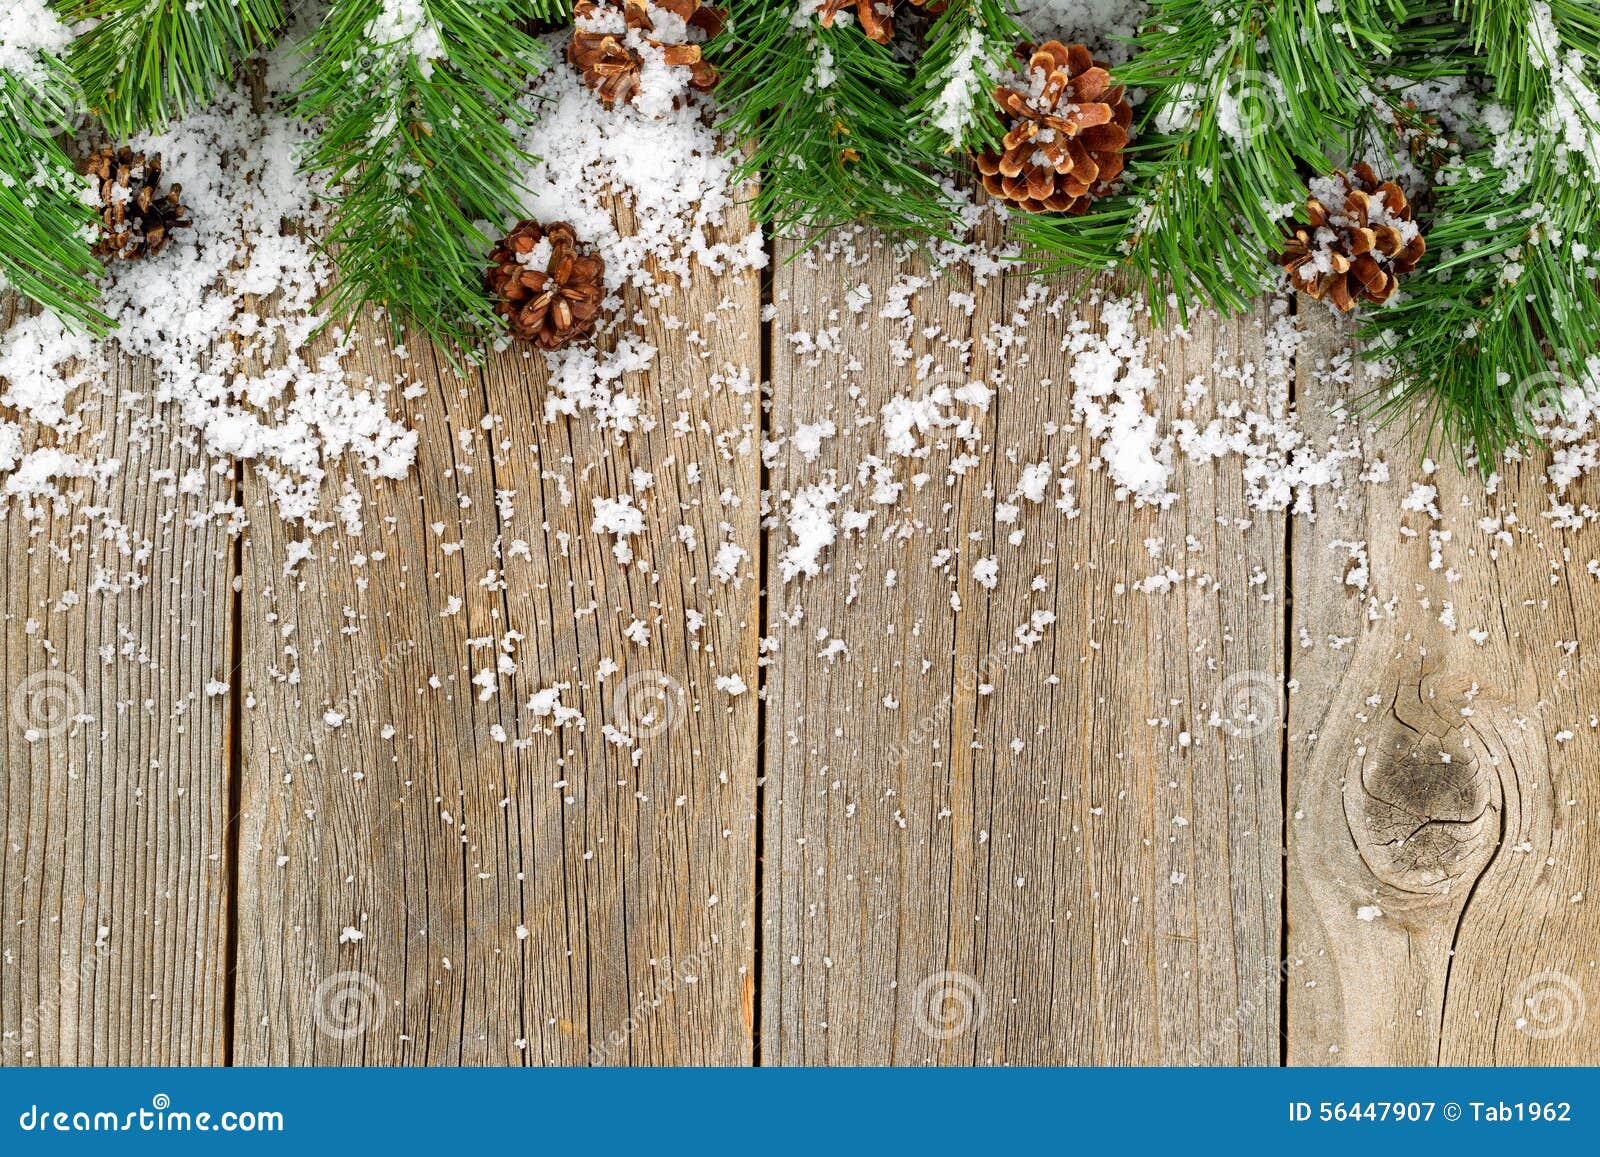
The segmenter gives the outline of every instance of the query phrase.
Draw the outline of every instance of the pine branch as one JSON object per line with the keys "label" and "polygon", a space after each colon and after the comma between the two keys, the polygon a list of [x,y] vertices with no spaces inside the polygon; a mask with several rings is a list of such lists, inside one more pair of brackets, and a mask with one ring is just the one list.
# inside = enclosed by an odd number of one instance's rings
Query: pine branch
{"label": "pine branch", "polygon": [[1600,211],[1591,192],[1600,172],[1600,56],[1595,11],[1588,4],[1556,3],[1471,4],[1471,47],[1483,51],[1508,107],[1477,134],[1491,144],[1465,157],[1443,174],[1428,234],[1429,259],[1404,285],[1404,299],[1372,319],[1365,336],[1394,365],[1396,388],[1386,404],[1398,410],[1421,401],[1458,448],[1475,446],[1486,469],[1503,446],[1538,438],[1536,419],[1563,406],[1569,393],[1588,383],[1587,362],[1600,343],[1600,307],[1592,249],[1600,224]]}
{"label": "pine branch", "polygon": [[1590,0],[1455,0],[1458,18],[1470,23],[1473,50],[1487,59],[1488,68],[1497,80],[1496,98],[1513,109],[1518,124],[1528,124],[1548,107],[1551,71],[1562,53],[1575,51],[1592,63],[1600,56],[1600,12]]}
{"label": "pine branch", "polygon": [[1397,410],[1425,400],[1435,422],[1458,448],[1473,445],[1486,457],[1508,444],[1538,436],[1532,422],[1538,409],[1562,405],[1564,387],[1586,381],[1586,361],[1600,332],[1600,300],[1595,291],[1594,270],[1583,240],[1594,233],[1563,233],[1548,205],[1524,200],[1507,189],[1514,177],[1481,152],[1460,163],[1460,182],[1441,194],[1438,218],[1429,236],[1431,262],[1407,280],[1404,299],[1373,317],[1364,336],[1376,354],[1393,361],[1397,390],[1386,404]]}
{"label": "pine branch", "polygon": [[[54,136],[66,132],[78,104],[71,74],[59,57],[42,45],[11,45],[7,58],[22,62],[10,71],[0,70],[0,285],[6,283],[64,319],[99,332],[110,323],[96,308],[100,267],[90,252],[88,240],[96,218],[82,195],[86,184]],[[42,26],[48,16],[42,9],[34,14]],[[60,41],[66,41],[65,31],[54,27]]]}
{"label": "pine branch", "polygon": [[239,61],[271,45],[286,16],[282,0],[53,0],[66,23],[89,25],[71,50],[69,61],[92,108],[114,136],[124,138],[139,130],[159,129],[191,109],[206,106],[233,78]]}
{"label": "pine branch", "polygon": [[552,0],[419,0],[424,19],[411,25],[394,19],[401,9],[395,0],[337,0],[309,46],[313,58],[299,90],[301,112],[325,125],[305,165],[327,176],[335,189],[335,222],[327,242],[341,276],[326,300],[335,311],[346,315],[369,303],[382,304],[436,338],[465,346],[498,324],[482,288],[485,254],[494,239],[485,235],[478,222],[497,226],[517,217],[516,175],[533,161],[518,145],[518,132],[533,122],[532,114],[518,99],[545,61],[544,47],[517,27],[529,15],[551,19],[563,6]]}
{"label": "pine branch", "polygon": [[981,150],[993,147],[1004,133],[990,94],[998,79],[1014,65],[1016,48],[1029,37],[1011,14],[1007,0],[952,0],[928,30],[925,47],[917,63],[912,87],[918,92],[912,108],[912,120],[920,123],[920,143],[926,150],[952,152],[964,147]]}
{"label": "pine branch", "polygon": [[815,12],[798,13],[794,0],[732,0],[728,25],[707,51],[720,68],[719,98],[731,111],[720,126],[731,138],[747,143],[750,153],[737,179],[760,178],[755,208],[758,219],[782,232],[819,230],[842,223],[864,223],[898,236],[946,236],[954,229],[955,205],[934,175],[944,163],[940,152],[909,134],[906,111],[914,95],[908,68],[885,46],[873,42],[854,24],[823,28]]}
{"label": "pine branch", "polygon": [[1229,311],[1242,310],[1277,278],[1270,256],[1281,240],[1283,217],[1305,201],[1304,172],[1331,169],[1377,90],[1368,59],[1393,51],[1402,10],[1398,0],[1337,0],[1325,10],[1323,0],[1242,0],[1223,11],[1213,0],[1155,0],[1131,62],[1113,71],[1115,81],[1146,93],[1125,177],[1126,193],[1105,200],[1080,218],[1039,217],[1020,222],[1019,230],[1044,266],[1128,267],[1143,282],[1158,313],[1170,295],[1182,315],[1194,300]]}

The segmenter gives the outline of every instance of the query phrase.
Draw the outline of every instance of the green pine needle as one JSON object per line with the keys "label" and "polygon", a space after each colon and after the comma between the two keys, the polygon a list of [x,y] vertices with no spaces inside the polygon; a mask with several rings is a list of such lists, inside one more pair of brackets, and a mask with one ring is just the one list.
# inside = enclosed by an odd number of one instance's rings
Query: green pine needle
{"label": "green pine needle", "polygon": [[[1548,108],[1550,55],[1576,50],[1592,67],[1600,57],[1600,9],[1588,0],[1455,0],[1456,18],[1470,24],[1472,48],[1487,59],[1488,70],[1497,78],[1496,97],[1515,112],[1517,124],[1529,124]],[[1533,48],[1531,34],[1536,6],[1547,11],[1558,43]]]}
{"label": "green pine needle", "polygon": [[936,237],[949,236],[956,228],[955,202],[938,180],[943,153],[908,132],[906,111],[915,96],[909,69],[885,46],[872,42],[857,26],[841,24],[825,29],[814,14],[797,23],[794,5],[767,0],[731,0],[726,30],[708,46],[708,54],[722,71],[717,96],[730,111],[720,128],[749,149],[738,179],[760,179],[755,208],[758,219],[782,233],[817,231],[848,222],[872,225],[896,236]]}
{"label": "green pine needle", "polygon": [[[1429,253],[1422,266],[1402,284],[1403,298],[1368,317],[1367,341],[1395,367],[1395,386],[1384,402],[1394,413],[1420,404],[1459,452],[1475,447],[1486,471],[1501,448],[1537,439],[1536,415],[1561,408],[1565,391],[1589,386],[1588,361],[1600,346],[1600,302],[1591,252],[1600,233],[1600,210],[1592,194],[1597,159],[1567,147],[1568,118],[1591,140],[1600,140],[1600,125],[1571,88],[1600,84],[1600,17],[1591,6],[1557,0],[1548,6],[1557,44],[1538,54],[1543,67],[1529,65],[1531,4],[1471,5],[1470,50],[1483,53],[1511,115],[1510,126],[1482,127],[1479,136],[1489,144],[1461,158],[1442,174],[1426,224]],[[1554,65],[1577,72],[1554,77]]]}
{"label": "green pine needle", "polygon": [[1283,234],[1283,216],[1305,200],[1305,175],[1331,169],[1377,88],[1369,61],[1394,50],[1399,12],[1397,0],[1338,0],[1327,12],[1318,0],[1243,0],[1223,16],[1212,0],[1155,0],[1129,63],[1112,70],[1115,81],[1145,94],[1124,180],[1125,192],[1094,206],[1081,218],[1046,216],[1019,223],[1033,259],[1048,267],[1126,267],[1144,284],[1158,313],[1170,297],[1182,315],[1192,299],[1230,312],[1243,309],[1279,276],[1270,258]]}
{"label": "green pine needle", "polygon": [[46,55],[39,60],[40,76],[28,80],[0,71],[0,280],[67,321],[100,333],[110,322],[94,307],[100,295],[98,280],[101,268],[90,252],[89,240],[97,218],[83,197],[84,181],[55,138],[70,122],[76,101],[71,75],[60,61]]}
{"label": "green pine needle", "polygon": [[[1145,285],[1155,309],[1203,304],[1235,312],[1284,280],[1272,260],[1288,218],[1304,205],[1307,180],[1379,145],[1399,154],[1405,136],[1434,130],[1407,101],[1414,88],[1444,81],[1492,87],[1493,108],[1465,133],[1469,144],[1415,200],[1429,252],[1387,306],[1364,308],[1367,344],[1397,375],[1382,403],[1414,413],[1420,401],[1458,448],[1488,452],[1537,435],[1533,416],[1582,383],[1600,342],[1600,297],[1592,248],[1600,247],[1600,209],[1591,193],[1600,165],[1586,141],[1600,141],[1600,7],[1587,0],[1156,0],[1115,80],[1142,95],[1122,189],[1079,216],[1013,214],[1013,227],[1043,268],[1120,269]],[[420,0],[440,34],[441,58],[419,62],[405,45],[374,44],[369,34],[385,0],[335,0],[310,46],[299,106],[320,132],[306,165],[330,178],[337,204],[329,246],[341,272],[329,300],[343,313],[377,302],[438,337],[469,344],[498,329],[480,282],[489,235],[518,214],[519,133],[534,116],[522,98],[544,52],[519,26],[569,17],[568,0]],[[740,178],[758,178],[757,217],[781,232],[863,223],[904,238],[950,237],[961,230],[960,204],[950,191],[969,150],[993,146],[1003,130],[988,92],[1011,68],[1020,30],[1008,0],[950,0],[932,22],[905,20],[894,46],[876,45],[849,22],[827,30],[788,0],[728,0],[730,21],[707,51],[722,72],[723,128],[746,150]],[[67,60],[90,105],[116,137],[163,125],[231,84],[238,61],[274,41],[287,0],[54,0],[55,8],[83,29]],[[72,320],[102,326],[81,181],[53,135],[71,121],[78,90],[57,61],[43,86],[0,74],[0,273],[22,292]]]}
{"label": "green pine needle", "polygon": [[282,0],[54,0],[64,22],[72,24],[88,23],[68,58],[89,103],[112,135],[122,139],[140,130],[159,129],[191,109],[203,107],[233,81],[239,61],[271,45],[287,17]]}
{"label": "green pine needle", "polygon": [[331,179],[336,203],[335,221],[327,243],[341,274],[327,302],[339,314],[350,314],[369,303],[381,304],[440,341],[465,346],[490,333],[499,323],[482,288],[485,254],[493,241],[478,224],[501,225],[518,215],[516,175],[533,161],[517,146],[517,134],[534,119],[519,99],[546,58],[541,44],[520,30],[517,23],[530,15],[552,17],[562,10],[553,0],[424,0],[423,7],[439,33],[440,59],[418,61],[407,44],[374,44],[369,35],[383,0],[337,0],[309,46],[311,60],[300,87],[300,111],[324,126],[305,165]]}
{"label": "green pine needle", "polygon": [[911,107],[911,120],[916,124],[921,146],[931,153],[959,151],[962,147],[983,151],[996,145],[1004,131],[990,94],[999,78],[1017,66],[1016,49],[1030,37],[1014,18],[1008,0],[951,0],[929,28],[912,83],[917,95]]}

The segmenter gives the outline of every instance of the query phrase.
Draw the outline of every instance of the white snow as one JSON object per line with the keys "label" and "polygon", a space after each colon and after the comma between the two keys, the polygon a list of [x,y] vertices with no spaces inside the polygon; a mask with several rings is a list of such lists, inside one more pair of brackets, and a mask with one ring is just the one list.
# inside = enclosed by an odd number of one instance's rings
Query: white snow
{"label": "white snow", "polygon": [[62,24],[50,7],[47,0],[6,0],[5,10],[0,11],[0,74],[9,74],[27,86],[37,88],[42,86],[48,78],[42,60],[46,56],[61,57],[72,41],[71,31]]}

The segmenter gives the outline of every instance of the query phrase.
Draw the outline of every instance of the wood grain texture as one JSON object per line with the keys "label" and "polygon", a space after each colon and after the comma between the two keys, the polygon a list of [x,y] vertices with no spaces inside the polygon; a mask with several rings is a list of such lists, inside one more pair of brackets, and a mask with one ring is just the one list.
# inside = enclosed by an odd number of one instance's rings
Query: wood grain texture
{"label": "wood grain texture", "polygon": [[[963,1064],[1585,1063],[1600,1047],[1600,932],[1592,892],[1599,703],[1600,533],[1551,523],[1543,456],[1511,465],[1490,489],[1387,430],[1362,435],[1391,476],[1316,494],[1298,516],[1248,514],[1238,464],[1175,466],[1176,505],[1156,510],[1121,499],[1071,412],[1069,317],[1105,325],[1103,302],[1052,310],[1027,280],[929,282],[907,328],[877,314],[908,270],[869,246],[852,262],[778,268],[771,347],[771,521],[762,531],[759,290],[753,275],[704,280],[649,328],[657,368],[626,383],[645,409],[631,434],[545,413],[545,370],[514,352],[458,377],[424,347],[400,356],[368,328],[354,373],[428,388],[398,405],[419,434],[418,465],[404,481],[326,487],[325,509],[359,496],[361,528],[312,534],[278,519],[256,474],[213,470],[150,408],[147,370],[121,364],[67,448],[123,464],[112,480],[69,483],[78,501],[44,522],[1,518],[0,677],[7,716],[0,756],[0,1063]],[[1204,423],[1234,404],[1266,412],[1283,387],[1262,337],[1262,316],[1162,333],[1140,320],[1165,419]],[[1312,311],[1298,359],[1297,398],[1314,447],[1351,435],[1328,408],[1366,389],[1347,333]],[[1004,351],[1008,384],[964,426],[922,431],[917,459],[886,456],[880,410],[897,397],[989,378]],[[823,551],[817,577],[783,580],[789,499],[829,479],[869,521]],[[633,494],[646,514],[626,565],[593,527],[594,501]],[[584,726],[532,714],[529,699],[560,684]],[[872,453],[907,486],[895,505],[873,502]],[[1051,482],[1041,503],[1017,495],[1025,470],[1044,462]],[[251,523],[237,546],[222,525],[236,497]],[[724,543],[744,551],[734,582],[717,577]],[[795,431],[826,419],[836,428],[814,448]],[[973,569],[994,555],[993,588]]]}
{"label": "wood grain texture", "polygon": [[[1293,550],[1295,599],[1288,781],[1290,852],[1288,1011],[1290,1064],[1534,1064],[1591,1062],[1600,1043],[1600,1028],[1587,1006],[1600,996],[1600,928],[1585,892],[1597,866],[1594,837],[1597,671],[1591,652],[1600,600],[1584,563],[1596,553],[1597,535],[1554,529],[1545,517],[1544,455],[1509,467],[1493,489],[1445,464],[1430,473],[1416,466],[1424,450],[1393,429],[1368,436],[1369,455],[1387,461],[1397,479],[1318,498],[1314,520],[1297,521]],[[1302,409],[1324,437],[1334,432],[1328,407],[1368,387],[1357,364],[1343,387],[1327,371],[1352,339],[1317,310],[1308,321],[1299,382]],[[1359,549],[1371,565],[1369,589],[1344,581]]]}
{"label": "wood grain texture", "polygon": [[[228,697],[206,693],[208,681],[227,681],[232,619],[232,554],[222,520],[194,519],[232,498],[232,474],[215,474],[151,404],[152,380],[144,364],[114,362],[103,391],[85,401],[82,431],[44,444],[121,465],[106,478],[62,481],[68,501],[30,521],[15,498],[0,515],[0,685],[6,708],[0,757],[0,1063],[58,1065],[218,1064],[224,1060]],[[0,300],[0,326],[9,324],[16,302]]]}
{"label": "wood grain texture", "polygon": [[[910,345],[934,383],[984,380],[999,344],[1012,341],[1010,383],[974,421],[970,446],[949,431],[929,435],[930,454],[905,470],[930,480],[830,549],[823,573],[807,582],[770,578],[767,631],[779,645],[767,686],[762,1061],[786,1064],[1274,1063],[1278,1056],[1280,760],[1276,718],[1259,727],[1209,727],[1217,707],[1260,686],[1266,711],[1278,709],[1284,589],[1282,521],[1262,518],[1242,529],[1219,515],[1239,507],[1237,472],[1181,467],[1173,486],[1189,496],[1183,508],[1158,513],[1117,500],[1106,474],[1075,466],[1077,516],[1026,501],[1015,525],[992,518],[1030,463],[1059,467],[1094,456],[1088,437],[1074,430],[1062,348],[1066,320],[1048,313],[1019,280],[974,287],[955,276],[918,296]],[[774,434],[830,419],[840,432],[812,463],[789,441],[772,470],[775,493],[830,476],[853,482],[864,454],[882,452],[877,415],[897,395],[927,390],[874,314],[901,275],[880,251],[852,268],[791,262],[778,277],[776,351],[791,332],[848,331],[842,355],[779,356],[774,365]],[[1159,338],[1149,352],[1170,385],[1210,371],[1214,351],[1259,360],[1254,325],[1203,322],[1187,342]],[[1168,594],[1144,595],[1128,585],[1155,570],[1149,539],[1189,578]],[[974,578],[973,563],[994,553],[1001,567],[993,591]],[[859,281],[875,306],[854,318],[840,304]],[[973,348],[970,366],[950,357],[948,340]],[[869,485],[840,503],[871,510]],[[779,559],[794,539],[779,529],[769,549]],[[837,639],[849,658],[818,658]],[[971,315],[948,296],[975,293]],[[1254,378],[1249,400],[1260,404],[1267,383]]]}
{"label": "wood grain texture", "polygon": [[[651,323],[647,337],[660,350],[651,376],[629,375],[644,427],[622,437],[584,417],[546,421],[544,362],[512,351],[458,380],[425,348],[402,363],[368,339],[363,369],[382,382],[407,369],[429,387],[405,409],[420,438],[417,466],[403,483],[361,486],[364,528],[357,536],[336,529],[309,541],[316,557],[288,576],[283,563],[295,531],[279,522],[252,483],[245,573],[254,611],[247,615],[237,1056],[242,1063],[747,1064],[752,1055],[759,531],[759,282],[750,274],[700,280],[671,310],[685,326]],[[647,513],[630,566],[613,557],[610,536],[593,533],[594,501],[632,493]],[[526,708],[535,694],[555,686],[585,722],[558,729]],[[713,577],[719,546],[730,541],[747,553],[734,582]],[[635,618],[651,629],[647,647],[624,635]],[[733,697],[714,683],[738,675],[750,691]],[[723,374],[748,369],[749,389]],[[481,686],[474,676],[513,663]]]}

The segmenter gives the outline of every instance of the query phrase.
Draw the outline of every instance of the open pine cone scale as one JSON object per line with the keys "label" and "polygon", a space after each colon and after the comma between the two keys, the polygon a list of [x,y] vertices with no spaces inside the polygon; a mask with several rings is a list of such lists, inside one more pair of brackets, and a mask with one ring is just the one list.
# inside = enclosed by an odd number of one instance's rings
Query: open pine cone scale
{"label": "open pine cone scale", "polygon": [[[528,219],[519,223],[491,252],[492,265],[485,275],[486,290],[496,301],[495,312],[505,320],[511,336],[551,351],[591,335],[599,318],[604,295],[604,260],[597,255],[578,252],[576,232],[564,221],[545,226]],[[534,257],[542,242],[548,244],[548,258],[541,269]]]}
{"label": "open pine cone scale", "polygon": [[[832,28],[842,13],[853,15],[860,24],[863,33],[870,39],[886,46],[893,41],[895,29],[893,17],[894,4],[889,0],[823,0],[817,11],[822,26]],[[947,0],[910,0],[911,4],[937,16],[945,10]]]}
{"label": "open pine cone scale", "polygon": [[1123,151],[1130,139],[1132,109],[1123,87],[1114,83],[1106,67],[1094,61],[1086,47],[1051,41],[1030,52],[1023,80],[997,86],[991,95],[1007,128],[999,151],[976,154],[974,160],[989,194],[1029,212],[1085,213],[1092,202],[1110,191],[1126,165]]}
{"label": "open pine cone scale", "polygon": [[[1347,312],[1362,300],[1379,306],[1391,298],[1401,277],[1413,270],[1426,251],[1425,238],[1413,221],[1413,210],[1402,189],[1393,182],[1379,182],[1370,166],[1361,162],[1349,174],[1339,171],[1322,183],[1324,196],[1313,193],[1307,200],[1304,221],[1294,223],[1278,260],[1288,273],[1292,285],[1315,300],[1327,300],[1341,312]],[[1329,193],[1342,193],[1331,210],[1327,202],[1335,199]]]}
{"label": "open pine cone scale", "polygon": [[181,200],[182,185],[176,183],[161,191],[162,162],[159,154],[147,155],[125,148],[104,148],[90,156],[86,173],[96,179],[98,202],[101,212],[100,233],[91,250],[96,257],[129,260],[158,256],[170,242],[174,231],[193,225]]}
{"label": "open pine cone scale", "polygon": [[[620,9],[623,25],[657,53],[668,67],[688,70],[688,87],[697,92],[710,92],[718,80],[718,70],[703,56],[703,43],[718,34],[726,21],[723,10],[695,0],[578,0],[574,13],[576,26],[567,47],[567,58],[606,106],[637,100],[641,73],[645,63],[640,51],[628,43],[628,34],[600,30]],[[658,12],[670,18],[657,25]],[[693,31],[700,38],[698,42],[687,40]]]}

